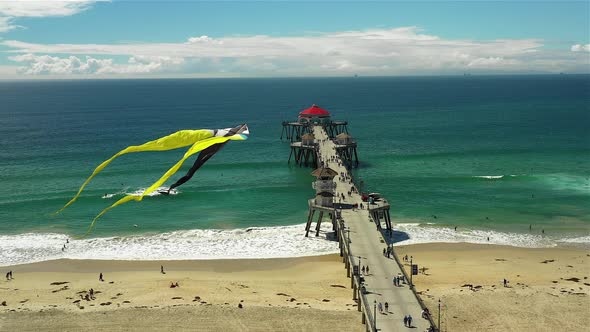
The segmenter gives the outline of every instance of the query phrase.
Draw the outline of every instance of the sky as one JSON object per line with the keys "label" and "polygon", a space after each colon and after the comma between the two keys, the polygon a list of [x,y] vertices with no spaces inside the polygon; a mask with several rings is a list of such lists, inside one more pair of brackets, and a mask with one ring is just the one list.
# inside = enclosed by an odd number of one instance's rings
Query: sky
{"label": "sky", "polygon": [[108,1],[0,0],[0,79],[215,77],[272,77],[437,75],[590,73],[590,1],[402,1],[195,1],[116,0]]}

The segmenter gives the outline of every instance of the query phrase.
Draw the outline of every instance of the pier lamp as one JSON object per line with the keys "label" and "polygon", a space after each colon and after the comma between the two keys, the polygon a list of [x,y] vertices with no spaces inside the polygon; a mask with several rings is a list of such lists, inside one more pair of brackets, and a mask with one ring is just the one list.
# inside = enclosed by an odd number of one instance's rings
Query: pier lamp
{"label": "pier lamp", "polygon": [[440,331],[440,322],[441,306],[441,301],[439,297],[438,304],[438,316],[437,331]]}
{"label": "pier lamp", "polygon": [[414,257],[410,256],[410,289],[412,289],[413,285],[413,258]]}
{"label": "pier lamp", "polygon": [[376,311],[377,303],[375,299],[374,302],[374,312],[373,329],[375,331],[377,331],[376,326],[376,318],[377,316]]}

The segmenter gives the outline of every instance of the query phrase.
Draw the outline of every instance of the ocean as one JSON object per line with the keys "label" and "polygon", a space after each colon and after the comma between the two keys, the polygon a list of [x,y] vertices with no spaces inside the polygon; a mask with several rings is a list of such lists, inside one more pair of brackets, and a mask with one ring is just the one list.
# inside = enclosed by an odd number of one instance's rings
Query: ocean
{"label": "ocean", "polygon": [[[313,196],[311,169],[287,164],[289,144],[280,138],[282,120],[295,120],[299,112],[315,103],[331,112],[334,119],[349,121],[349,131],[358,142],[360,167],[352,172],[370,192],[379,192],[389,200],[396,230],[410,237],[398,244],[433,242],[466,242],[507,244],[527,247],[590,246],[590,75],[541,75],[537,76],[459,76],[455,77],[199,79],[27,81],[0,82],[0,266],[60,258],[127,259],[194,259],[303,256],[337,252],[337,243],[321,238],[304,238],[303,226],[307,212],[307,199]],[[129,154],[119,158],[94,179],[76,202],[57,217],[52,214],[69,200],[97,165],[128,145],[140,144],[182,129],[225,128],[247,122],[251,133],[249,141],[231,141],[172,196],[156,195],[115,208],[100,219],[90,236],[81,239],[95,215],[127,193],[142,192],[182,156],[185,150]],[[167,185],[176,180],[192,165],[193,156]],[[60,250],[68,237],[70,241],[65,251]]]}

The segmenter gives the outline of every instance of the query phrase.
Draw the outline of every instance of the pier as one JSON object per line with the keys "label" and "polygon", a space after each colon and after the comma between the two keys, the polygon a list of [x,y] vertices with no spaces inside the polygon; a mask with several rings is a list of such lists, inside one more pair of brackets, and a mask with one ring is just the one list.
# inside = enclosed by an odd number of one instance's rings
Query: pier
{"label": "pier", "polygon": [[[386,199],[376,196],[363,200],[348,171],[351,166],[350,160],[343,160],[338,148],[339,142],[338,135],[331,138],[321,121],[308,123],[307,140],[314,139],[306,143],[314,153],[315,167],[320,167],[312,173],[317,179],[313,185],[316,192],[315,198],[308,200],[309,212],[304,234],[308,237],[313,225],[316,212],[318,216],[313,234],[319,236],[322,220],[326,216],[337,236],[340,252],[347,274],[351,278],[352,298],[357,301],[357,309],[361,314],[361,321],[365,326],[367,331],[403,331],[408,328],[403,321],[404,316],[412,315],[412,327],[421,332],[429,329],[436,331],[431,315],[422,318],[422,312],[426,307],[410,283],[411,279],[402,268],[402,263],[393,250],[389,258],[383,254],[384,250],[392,244],[392,233],[393,227],[389,213],[390,205]],[[405,281],[399,286],[394,286],[393,281],[394,276],[403,276]],[[388,312],[379,313],[377,308],[379,303],[383,305],[388,302]],[[366,273],[362,271],[362,266],[368,266],[370,272]]]}
{"label": "pier", "polygon": [[283,121],[282,126],[281,141],[285,136],[290,142],[290,152],[288,162],[289,164],[293,158],[297,165],[301,166],[318,168],[318,151],[313,129],[316,126],[320,126],[324,129],[324,133],[335,142],[335,150],[343,162],[349,167],[358,166],[359,162],[357,151],[357,143],[348,132],[348,121],[335,121],[331,119],[329,112],[316,105],[311,105],[313,106],[299,113],[298,121],[293,122]]}

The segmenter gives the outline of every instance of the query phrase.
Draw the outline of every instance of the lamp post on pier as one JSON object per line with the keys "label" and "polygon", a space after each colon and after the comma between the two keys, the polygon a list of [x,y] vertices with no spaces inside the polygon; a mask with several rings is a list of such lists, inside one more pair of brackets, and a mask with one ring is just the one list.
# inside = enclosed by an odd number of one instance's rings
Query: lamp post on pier
{"label": "lamp post on pier", "polygon": [[440,331],[440,322],[441,306],[441,301],[439,297],[438,304],[438,318],[437,327],[437,331]]}
{"label": "lamp post on pier", "polygon": [[410,262],[410,289],[412,289],[413,285],[413,258],[411,255]]}
{"label": "lamp post on pier", "polygon": [[374,302],[374,309],[373,330],[376,331],[377,331],[376,326],[376,316],[377,318],[376,311],[377,303],[375,299]]}

